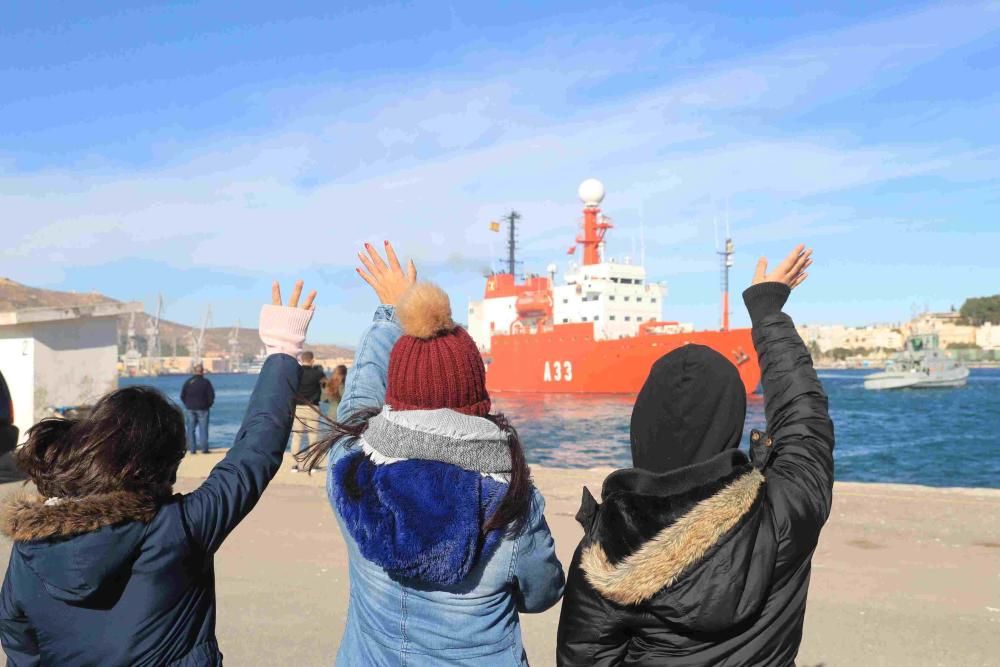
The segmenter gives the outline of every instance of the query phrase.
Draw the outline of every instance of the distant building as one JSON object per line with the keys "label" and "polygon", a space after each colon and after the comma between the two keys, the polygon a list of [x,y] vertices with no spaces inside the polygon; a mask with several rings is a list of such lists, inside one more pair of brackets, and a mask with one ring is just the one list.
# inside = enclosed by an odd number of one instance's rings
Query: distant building
{"label": "distant building", "polygon": [[984,350],[1000,350],[1000,325],[994,325],[989,322],[977,328],[975,342],[978,346]]}
{"label": "distant building", "polygon": [[118,315],[142,311],[142,303],[106,302],[82,306],[28,308],[0,313],[0,367],[11,390],[16,422],[23,436],[29,427],[42,418],[52,415],[54,409],[91,404],[105,393],[117,387],[118,337]]}
{"label": "distant building", "polygon": [[901,349],[904,343],[904,335],[899,325],[870,325],[862,327],[850,327],[843,325],[802,325],[797,328],[806,345],[815,345],[821,353],[827,353],[835,349],[856,349],[861,348],[874,351],[879,350],[887,353]]}
{"label": "distant building", "polygon": [[952,346],[965,347],[977,344],[977,327],[961,323],[961,317],[960,313],[954,311],[939,313],[924,313],[911,320],[908,326],[908,330],[913,333],[938,333],[940,347],[945,349]]}

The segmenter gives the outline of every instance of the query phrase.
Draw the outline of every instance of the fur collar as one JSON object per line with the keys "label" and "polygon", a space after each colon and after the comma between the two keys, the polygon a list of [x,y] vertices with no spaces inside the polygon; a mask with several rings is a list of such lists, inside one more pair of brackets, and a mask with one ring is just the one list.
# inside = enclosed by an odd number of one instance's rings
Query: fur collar
{"label": "fur collar", "polygon": [[602,596],[614,602],[625,605],[639,604],[651,598],[662,589],[673,584],[685,570],[703,558],[709,550],[751,510],[761,491],[765,478],[758,469],[751,469],[714,494],[696,504],[675,522],[663,528],[637,550],[617,563],[612,563],[600,543],[592,543],[584,549],[581,558],[581,566],[588,581]]}
{"label": "fur collar", "polygon": [[46,505],[44,499],[36,495],[31,496],[19,495],[8,498],[0,511],[0,531],[14,541],[30,541],[57,538],[66,538],[95,531],[103,527],[131,521],[147,523],[155,516],[160,504],[151,497],[125,492],[88,495],[78,499],[69,499],[56,505]]}

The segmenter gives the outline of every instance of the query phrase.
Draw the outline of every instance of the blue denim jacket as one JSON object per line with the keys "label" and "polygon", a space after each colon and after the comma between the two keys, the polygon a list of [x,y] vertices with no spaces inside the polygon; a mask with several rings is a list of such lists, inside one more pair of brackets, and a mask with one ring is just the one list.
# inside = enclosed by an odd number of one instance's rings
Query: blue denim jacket
{"label": "blue denim jacket", "polygon": [[[528,665],[519,629],[519,612],[536,613],[548,609],[561,598],[565,581],[562,567],[555,554],[554,543],[543,514],[544,500],[535,489],[531,516],[520,534],[504,538],[489,556],[481,559],[465,579],[455,586],[444,588],[393,579],[381,567],[365,559],[338,514],[338,520],[349,551],[350,598],[347,623],[337,658],[337,665],[460,665],[477,666]],[[362,408],[380,408],[384,401],[389,353],[401,333],[392,307],[380,306],[369,329],[362,337],[337,415],[341,422]],[[327,489],[332,505],[334,496],[332,467],[350,452],[353,442],[340,442],[331,453]]]}

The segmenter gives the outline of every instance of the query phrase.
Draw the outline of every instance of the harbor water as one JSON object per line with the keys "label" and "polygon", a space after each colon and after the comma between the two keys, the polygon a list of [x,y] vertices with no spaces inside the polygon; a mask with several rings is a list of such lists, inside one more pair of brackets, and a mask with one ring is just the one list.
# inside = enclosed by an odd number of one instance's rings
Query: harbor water
{"label": "harbor water", "polygon": [[[843,481],[907,483],[946,487],[1000,487],[1000,369],[973,369],[966,388],[932,390],[870,391],[863,389],[863,378],[869,371],[823,370],[819,373],[829,396],[836,433],[836,478]],[[630,465],[628,428],[633,397],[604,395],[591,396],[506,394],[494,396],[495,409],[506,413],[519,432],[530,463],[553,467],[622,467]],[[210,441],[213,448],[227,447],[233,441],[257,375],[210,375],[216,390],[216,403],[211,412]],[[123,378],[121,385],[151,384],[177,401],[185,377]],[[753,396],[749,404],[745,442],[751,428],[764,429],[763,400]]]}

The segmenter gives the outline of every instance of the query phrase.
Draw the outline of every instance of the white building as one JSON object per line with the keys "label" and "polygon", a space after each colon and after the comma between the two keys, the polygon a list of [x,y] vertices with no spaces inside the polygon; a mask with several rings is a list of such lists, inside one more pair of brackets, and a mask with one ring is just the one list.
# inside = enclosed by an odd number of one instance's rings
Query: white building
{"label": "white building", "polygon": [[118,314],[143,311],[140,302],[123,303],[109,302],[99,304],[66,308],[29,308],[0,313],[0,368],[11,392],[16,426],[20,429],[22,441],[28,428],[42,418],[52,415],[53,408],[68,407],[91,404],[103,394],[117,387],[118,337]]}
{"label": "white building", "polygon": [[975,343],[984,350],[993,350],[1000,349],[1000,325],[994,325],[991,323],[986,323],[976,329]]}

